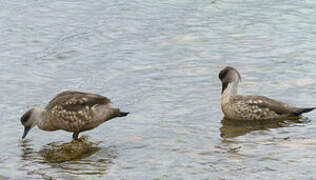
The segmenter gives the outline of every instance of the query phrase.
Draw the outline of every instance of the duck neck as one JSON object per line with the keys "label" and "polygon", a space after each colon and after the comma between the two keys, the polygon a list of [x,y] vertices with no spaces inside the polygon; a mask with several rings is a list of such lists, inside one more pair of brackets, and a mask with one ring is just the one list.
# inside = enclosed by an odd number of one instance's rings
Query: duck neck
{"label": "duck neck", "polygon": [[37,125],[40,129],[44,130],[47,128],[45,128],[47,123],[46,120],[45,116],[46,112],[46,111],[40,108],[34,108],[33,113],[33,119],[35,119],[35,125]]}
{"label": "duck neck", "polygon": [[237,95],[238,93],[238,88],[239,80],[235,80],[237,81],[233,81],[225,84],[226,83],[223,83],[222,96],[221,94],[222,104],[224,104],[228,103],[231,97]]}

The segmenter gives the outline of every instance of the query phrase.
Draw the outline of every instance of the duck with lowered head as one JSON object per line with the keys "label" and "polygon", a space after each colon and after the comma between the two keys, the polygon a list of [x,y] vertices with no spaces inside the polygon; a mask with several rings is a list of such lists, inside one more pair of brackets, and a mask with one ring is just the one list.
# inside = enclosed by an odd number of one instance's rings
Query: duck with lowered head
{"label": "duck with lowered head", "polygon": [[24,127],[24,133],[22,137],[24,139],[28,133],[31,128],[37,125],[41,129],[47,131],[64,130],[69,132],[73,132],[73,139],[77,141],[79,133],[85,131],[93,129],[103,123],[113,118],[118,117],[123,117],[128,115],[128,112],[122,112],[117,108],[113,108],[109,99],[103,96],[95,94],[76,91],[65,91],[56,95],[48,104],[45,109],[37,108],[33,108],[24,113],[24,114],[21,118],[21,122]]}
{"label": "duck with lowered head", "polygon": [[241,79],[240,73],[233,67],[228,66],[221,70],[219,74],[219,78],[222,83],[221,104],[222,112],[224,113],[224,117],[228,119],[241,120],[260,120],[279,119],[283,119],[291,117],[295,117],[299,116],[303,113],[309,112],[315,109],[315,107],[309,108],[302,108],[293,106],[262,96],[244,96],[238,95],[238,86]]}

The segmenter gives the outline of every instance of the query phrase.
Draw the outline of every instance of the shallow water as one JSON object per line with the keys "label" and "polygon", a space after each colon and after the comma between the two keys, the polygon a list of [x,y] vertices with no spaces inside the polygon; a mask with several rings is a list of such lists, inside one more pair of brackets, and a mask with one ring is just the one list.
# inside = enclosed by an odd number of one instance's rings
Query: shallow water
{"label": "shallow water", "polygon": [[[316,133],[316,112],[311,112],[299,121],[269,124],[234,124],[222,122],[223,117],[220,107],[220,97],[221,85],[218,79],[218,73],[225,65],[231,65],[240,70],[243,80],[240,87],[240,94],[260,94],[300,106],[315,106],[316,92],[315,74],[316,2],[307,0],[299,1],[288,0],[284,1],[218,0],[204,1],[200,0],[142,1],[55,1],[13,0],[1,2],[2,9],[0,13],[0,101],[1,128],[0,135],[0,179],[51,179],[124,179],[230,179],[234,178],[247,179],[311,179],[316,177]],[[45,107],[46,103],[57,93],[66,89],[80,90],[102,94],[112,99],[113,104],[132,113],[127,117],[110,121],[93,130],[80,134],[89,136],[91,142],[101,142],[96,150],[81,158],[58,163],[49,161],[40,153],[52,142],[71,142],[71,134],[63,131],[45,132],[35,128],[31,130],[25,141],[21,141],[23,128],[19,121],[20,116],[28,109],[35,106]]]}

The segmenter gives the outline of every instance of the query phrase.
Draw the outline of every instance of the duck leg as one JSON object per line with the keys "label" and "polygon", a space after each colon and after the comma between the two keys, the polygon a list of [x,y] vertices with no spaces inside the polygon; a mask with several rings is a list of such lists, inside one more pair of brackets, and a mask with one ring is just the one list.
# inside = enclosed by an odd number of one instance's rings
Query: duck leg
{"label": "duck leg", "polygon": [[73,136],[73,140],[77,140],[79,135],[79,132],[74,132],[72,138]]}

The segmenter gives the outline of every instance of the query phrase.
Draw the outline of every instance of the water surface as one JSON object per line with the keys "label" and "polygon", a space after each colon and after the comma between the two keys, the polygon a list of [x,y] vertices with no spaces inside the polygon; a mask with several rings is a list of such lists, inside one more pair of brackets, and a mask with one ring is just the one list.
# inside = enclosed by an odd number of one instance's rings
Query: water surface
{"label": "water surface", "polygon": [[[57,1],[13,0],[1,2],[0,23],[0,101],[1,128],[0,135],[0,179],[102,179],[106,177],[110,179],[255,179],[310,179],[315,178],[316,113],[312,112],[299,121],[267,124],[228,124],[222,121],[223,117],[220,107],[220,97],[221,85],[217,77],[220,70],[227,65],[235,66],[241,72],[242,78],[240,93],[265,95],[292,104],[303,106],[315,106],[316,92],[315,72],[316,2],[307,0],[299,1],[288,0],[282,1],[221,0],[207,1],[198,0],[142,1],[137,0],[129,1]],[[71,141],[71,134],[63,131],[45,132],[35,128],[31,130],[26,141],[21,141],[23,128],[18,120],[23,112],[34,106],[44,107],[52,97],[60,91],[69,89],[92,92],[102,94],[112,99],[114,105],[132,113],[127,117],[110,121],[93,130],[81,134],[89,136],[89,141],[101,142],[96,150],[84,157],[59,163],[49,161],[39,153],[50,143]]]}

